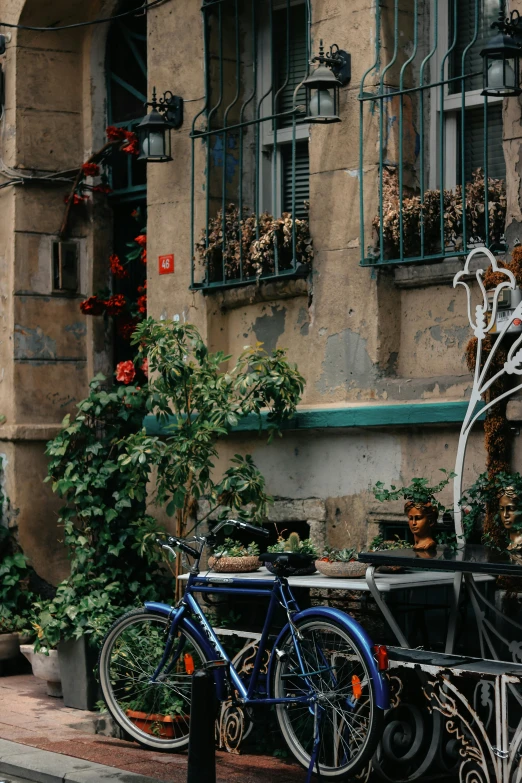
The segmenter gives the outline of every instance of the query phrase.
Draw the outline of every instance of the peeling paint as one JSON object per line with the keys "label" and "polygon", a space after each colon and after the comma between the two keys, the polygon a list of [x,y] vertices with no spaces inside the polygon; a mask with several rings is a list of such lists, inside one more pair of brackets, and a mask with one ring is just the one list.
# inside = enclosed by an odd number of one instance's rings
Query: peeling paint
{"label": "peeling paint", "polygon": [[301,307],[299,311],[297,322],[298,325],[301,325],[300,332],[301,336],[307,336],[309,332],[309,327],[308,314],[306,308]]}
{"label": "peeling paint", "polygon": [[65,332],[71,332],[76,339],[79,340],[87,334],[87,327],[85,323],[81,322],[77,322],[65,326]]}
{"label": "peeling paint", "polygon": [[322,393],[326,393],[339,387],[352,388],[356,386],[364,389],[374,387],[379,375],[378,367],[372,362],[367,350],[367,340],[348,328],[341,332],[330,336],[327,341],[324,360],[322,364],[322,374],[316,385],[317,389]]}
{"label": "peeling paint", "polygon": [[15,359],[56,359],[56,341],[44,333],[40,327],[32,328],[16,324],[14,331],[14,351]]}
{"label": "peeling paint", "polygon": [[271,313],[258,317],[255,321],[252,328],[257,340],[262,343],[265,350],[270,354],[277,346],[277,342],[280,336],[284,333],[286,316],[287,309],[283,307],[271,306]]}

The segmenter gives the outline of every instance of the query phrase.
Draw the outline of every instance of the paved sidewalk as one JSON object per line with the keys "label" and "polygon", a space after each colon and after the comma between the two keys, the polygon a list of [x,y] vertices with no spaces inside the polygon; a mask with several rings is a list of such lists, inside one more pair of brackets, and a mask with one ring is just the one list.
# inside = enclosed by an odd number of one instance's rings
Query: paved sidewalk
{"label": "paved sidewalk", "polygon": [[[0,678],[0,772],[7,773],[46,783],[69,781],[100,783],[107,780],[135,783],[157,781],[172,783],[186,783],[187,758],[185,754],[159,753],[143,749],[137,744],[94,734],[94,713],[65,708],[62,700],[47,696],[44,682],[28,674]],[[266,756],[236,755],[217,752],[217,783],[282,783],[303,783],[306,774],[296,765]],[[50,752],[39,755],[23,746]],[[40,767],[44,771],[39,778],[32,773]],[[140,776],[135,778],[125,772]]]}

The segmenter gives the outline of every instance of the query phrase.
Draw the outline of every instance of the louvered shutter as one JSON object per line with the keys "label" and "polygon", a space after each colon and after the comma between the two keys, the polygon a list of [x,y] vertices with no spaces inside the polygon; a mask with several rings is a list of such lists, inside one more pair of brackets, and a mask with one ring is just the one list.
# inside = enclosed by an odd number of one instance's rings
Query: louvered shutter
{"label": "louvered shutter", "polygon": [[[465,110],[465,126],[464,130],[465,144],[465,173],[466,181],[471,181],[472,172],[479,168],[484,169],[485,162],[484,157],[484,112],[483,107]],[[505,179],[506,171],[502,141],[502,104],[488,105],[488,177]],[[458,135],[459,143],[461,138],[461,132],[459,127]]]}
{"label": "louvered shutter", "polygon": [[[294,92],[296,88],[306,77],[308,68],[307,63],[307,46],[306,13],[304,4],[290,7],[288,15],[286,9],[274,12],[274,61],[276,72],[275,82],[276,92],[283,88],[278,98],[277,113],[289,111],[294,107]],[[292,125],[292,116],[288,115],[279,119],[279,127],[288,127]],[[297,94],[297,105],[305,105],[305,91],[302,87]],[[289,42],[289,56],[287,56],[287,23],[290,31]]]}
{"label": "louvered shutter", "polygon": [[[490,28],[492,23],[498,18],[499,8],[499,0],[453,0],[448,4],[449,24],[449,38],[448,45],[451,45],[454,39],[454,3],[457,3],[457,29],[456,44],[450,56],[450,76],[454,77],[468,74],[478,74],[465,79],[465,91],[482,89],[483,79],[482,75],[483,61],[480,52],[484,44],[496,32]],[[462,66],[462,57],[466,48],[474,38],[476,18],[478,13],[478,33],[476,41],[466,54],[464,62],[464,70]],[[462,84],[459,80],[449,85],[450,94],[462,92]]]}
{"label": "louvered shutter", "polygon": [[292,144],[285,144],[282,148],[282,200],[283,212],[292,212],[292,182],[295,177],[295,216],[298,218],[308,218],[308,211],[304,204],[309,200],[309,162],[308,141],[300,141],[296,145],[295,173],[292,167]]}

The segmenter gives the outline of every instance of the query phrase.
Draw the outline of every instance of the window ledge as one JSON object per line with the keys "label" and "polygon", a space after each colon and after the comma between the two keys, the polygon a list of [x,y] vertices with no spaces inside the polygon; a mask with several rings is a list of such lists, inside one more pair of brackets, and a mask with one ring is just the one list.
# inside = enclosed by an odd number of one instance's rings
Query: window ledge
{"label": "window ledge", "polygon": [[[449,258],[439,262],[397,267],[394,271],[394,277],[395,287],[403,289],[425,287],[434,285],[452,284],[455,274],[463,269],[465,260],[464,258]],[[472,261],[470,265],[470,270],[471,274],[462,279],[472,279],[476,270],[481,266],[481,257],[477,256]]]}
{"label": "window ledge", "polygon": [[220,307],[223,312],[236,309],[248,305],[263,302],[287,299],[302,296],[309,296],[309,285],[306,279],[300,278],[298,279],[278,280],[267,282],[254,283],[240,287],[228,289],[221,289],[213,291],[208,289],[204,290],[205,295],[210,298]]}

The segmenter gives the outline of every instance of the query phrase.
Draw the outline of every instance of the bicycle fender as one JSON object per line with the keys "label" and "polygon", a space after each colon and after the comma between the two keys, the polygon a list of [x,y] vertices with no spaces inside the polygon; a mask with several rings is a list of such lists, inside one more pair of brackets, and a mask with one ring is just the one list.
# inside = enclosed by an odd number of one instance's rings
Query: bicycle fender
{"label": "bicycle fender", "polygon": [[[186,615],[183,616],[183,607],[176,609],[170,605],[152,601],[144,603],[145,608],[151,612],[163,615],[168,617],[172,616],[173,622],[183,628],[185,628],[191,633],[198,643],[203,651],[208,661],[218,660],[219,658],[201,629],[191,618]],[[222,671],[215,671],[214,674],[218,699],[223,702],[227,697],[224,676]]]}
{"label": "bicycle fender", "polygon": [[[328,607],[313,607],[295,614],[292,619],[295,624],[302,620],[319,619],[332,621],[346,631],[357,645],[368,667],[373,679],[376,705],[381,709],[386,710],[390,708],[388,687],[384,676],[379,670],[373,655],[373,643],[365,630],[354,618],[342,611]],[[280,633],[274,645],[270,659],[268,675],[268,689],[272,691],[273,672],[276,656],[275,650],[289,631],[289,624],[286,624]]]}

